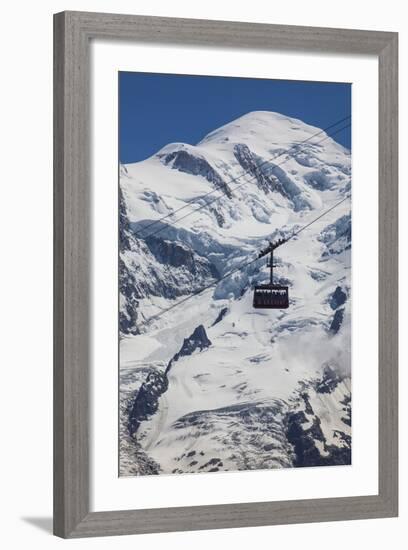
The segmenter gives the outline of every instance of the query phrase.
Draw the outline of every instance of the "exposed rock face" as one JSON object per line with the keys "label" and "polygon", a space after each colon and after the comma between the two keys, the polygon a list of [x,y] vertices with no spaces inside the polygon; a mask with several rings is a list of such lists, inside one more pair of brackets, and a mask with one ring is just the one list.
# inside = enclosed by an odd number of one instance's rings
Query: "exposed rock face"
{"label": "exposed rock face", "polygon": [[154,475],[160,474],[160,466],[145,453],[138,442],[128,434],[125,435],[121,436],[120,449],[122,458],[120,462],[120,476]]}
{"label": "exposed rock face", "polygon": [[[121,298],[121,306],[119,310],[119,325],[121,334],[138,334],[139,331],[137,327],[138,295],[134,280],[134,276],[127,268],[126,264],[123,260],[122,255],[119,255],[119,290]],[[119,249],[122,250],[130,249],[133,245],[133,239],[131,234],[125,202],[121,188],[119,186]],[[126,174],[125,167],[122,167],[123,173]]]}
{"label": "exposed rock face", "polygon": [[339,308],[335,313],[330,326],[330,331],[335,334],[337,334],[342,324],[344,316],[344,308]]}
{"label": "exposed rock face", "polygon": [[128,215],[126,205],[121,187],[119,185],[119,243],[120,249],[124,249],[130,246],[129,240],[129,236],[130,228],[128,219]]}
{"label": "exposed rock face", "polygon": [[200,324],[189,337],[185,339],[179,352],[175,354],[164,372],[160,372],[156,370],[151,370],[140,387],[137,393],[132,406],[130,407],[129,414],[128,430],[130,435],[134,436],[139,428],[141,422],[148,419],[157,411],[159,403],[160,396],[166,392],[168,388],[168,380],[167,375],[173,362],[178,360],[182,357],[191,355],[197,350],[201,351],[209,347],[211,343],[207,336],[204,326]]}
{"label": "exposed rock face", "polygon": [[251,152],[248,146],[244,144],[237,144],[234,148],[234,154],[237,160],[244,170],[247,173],[254,178],[256,184],[263,192],[268,193],[277,188],[279,183],[275,178],[270,177],[267,173],[267,163]]}
{"label": "exposed rock face", "polygon": [[196,253],[190,248],[180,243],[177,243],[153,236],[146,239],[147,246],[154,257],[160,264],[175,267],[183,267],[189,272],[194,275],[200,275],[206,278],[218,278],[219,274],[216,268],[207,260]]}
{"label": "exposed rock face", "polygon": [[146,379],[152,369],[129,370],[122,377],[122,382],[126,381],[126,387],[122,387],[120,394],[120,420],[119,424],[120,436],[119,440],[120,448],[120,476],[149,475],[158,474],[160,470],[159,466],[152,458],[148,456],[139,443],[129,432],[129,420],[135,398],[135,394]]}
{"label": "exposed rock face", "polygon": [[330,307],[334,310],[335,310],[340,306],[344,305],[347,299],[347,293],[339,286],[337,286],[335,290],[330,299]]}
{"label": "exposed rock face", "polygon": [[203,158],[193,155],[186,150],[180,149],[165,156],[164,160],[165,164],[171,164],[171,168],[193,175],[199,175],[203,177],[220,189],[231,199],[231,190],[227,184],[213,167]]}
{"label": "exposed rock face", "polygon": [[[335,465],[351,465],[351,438],[342,432],[337,435],[339,442],[343,442],[345,446],[328,445],[321,431],[319,418],[314,419],[311,426],[306,428],[304,426],[307,422],[306,416],[302,413],[289,414],[287,433],[288,441],[293,444],[296,457],[293,464],[296,467],[326,466]],[[317,441],[321,442],[324,450],[323,456],[316,445]]]}
{"label": "exposed rock face", "polygon": [[332,393],[343,379],[337,371],[329,365],[324,368],[323,375],[321,379],[315,382],[314,387],[317,393],[324,393],[328,394]]}
{"label": "exposed rock face", "polygon": [[168,382],[166,374],[155,371],[149,373],[146,380],[141,386],[135,399],[129,415],[129,422],[128,426],[129,432],[132,436],[136,433],[141,421],[146,420],[157,411],[159,397],[167,390]]}
{"label": "exposed rock face", "polygon": [[277,191],[290,201],[293,205],[294,210],[297,211],[310,206],[302,195],[300,189],[285,171],[272,161],[263,159],[252,153],[248,146],[244,144],[237,144],[234,148],[234,154],[237,160],[247,173],[254,178],[256,184],[263,192],[268,193],[272,191]]}
{"label": "exposed rock face", "polygon": [[181,348],[179,352],[175,354],[168,364],[166,371],[166,373],[170,370],[172,363],[179,360],[181,357],[190,356],[197,350],[201,351],[211,346],[211,342],[208,338],[205,329],[203,325],[199,325],[189,337],[185,339]]}
{"label": "exposed rock face", "polygon": [[228,308],[226,307],[224,308],[222,308],[214,321],[212,325],[213,326],[214,326],[218,323],[222,321],[223,317],[224,318],[228,311]]}
{"label": "exposed rock face", "polygon": [[326,245],[326,249],[323,253],[323,257],[335,254],[339,254],[351,248],[351,214],[340,217],[335,223],[333,223],[326,227],[317,238]]}
{"label": "exposed rock face", "polygon": [[139,301],[144,298],[155,296],[171,299],[193,293],[220,277],[217,269],[210,260],[199,254],[190,247],[184,244],[166,240],[157,236],[148,237],[145,241],[135,238],[133,230],[123,232],[122,242],[126,242],[124,248],[120,250],[119,263],[120,315],[119,314],[120,331],[122,335],[139,333],[138,320]]}
{"label": "exposed rock face", "polygon": [[119,288],[121,300],[121,307],[119,313],[119,326],[121,334],[138,334],[139,330],[137,326],[138,314],[138,298],[139,294],[133,276],[127,268],[121,257],[119,259]]}
{"label": "exposed rock face", "polygon": [[[348,387],[344,385],[345,378],[340,376],[332,367],[328,366],[324,369],[323,377],[307,385],[301,393],[299,402],[304,401],[301,410],[288,412],[285,420],[287,439],[293,446],[294,455],[293,466],[300,467],[339,465],[346,465],[351,464],[351,437],[350,433],[351,423],[351,395]],[[335,399],[341,407],[342,413],[337,420],[337,427],[323,428],[323,421],[314,407],[313,396],[317,394],[324,395],[326,401]],[[317,402],[315,398],[315,403],[319,403],[322,397]]]}

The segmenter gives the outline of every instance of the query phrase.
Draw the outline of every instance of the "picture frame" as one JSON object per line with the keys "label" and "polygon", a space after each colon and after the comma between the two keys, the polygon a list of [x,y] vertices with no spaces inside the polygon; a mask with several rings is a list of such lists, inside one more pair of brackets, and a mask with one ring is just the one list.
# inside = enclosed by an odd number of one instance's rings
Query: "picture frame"
{"label": "picture frame", "polygon": [[[54,15],[54,422],[54,534],[66,538],[211,529],[388,517],[398,515],[398,282],[397,275],[398,241],[398,174],[398,34],[390,32],[318,28],[81,12],[62,12]],[[272,49],[323,53],[366,54],[378,56],[379,73],[379,289],[379,380],[379,403],[378,494],[361,496],[130,510],[90,511],[89,405],[90,395],[90,220],[91,203],[89,159],[90,151],[90,41],[96,38],[137,41],[158,44],[208,45],[220,48]]]}

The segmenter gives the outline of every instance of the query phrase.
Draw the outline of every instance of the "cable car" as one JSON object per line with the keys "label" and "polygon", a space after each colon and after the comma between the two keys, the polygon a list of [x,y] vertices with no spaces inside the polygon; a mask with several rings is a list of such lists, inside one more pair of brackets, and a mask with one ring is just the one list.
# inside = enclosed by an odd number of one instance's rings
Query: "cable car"
{"label": "cable car", "polygon": [[254,287],[253,304],[253,308],[276,309],[285,309],[289,307],[289,291],[287,286],[273,284],[273,267],[277,267],[273,263],[273,250],[287,241],[283,239],[277,240],[279,241],[271,242],[267,248],[261,251],[258,257],[260,258],[270,253],[270,259],[267,265],[270,269],[270,280],[269,284],[258,285]]}
{"label": "cable car", "polygon": [[259,285],[254,287],[253,306],[254,308],[277,309],[285,309],[289,307],[289,303],[288,286],[274,285],[266,284],[264,285]]}

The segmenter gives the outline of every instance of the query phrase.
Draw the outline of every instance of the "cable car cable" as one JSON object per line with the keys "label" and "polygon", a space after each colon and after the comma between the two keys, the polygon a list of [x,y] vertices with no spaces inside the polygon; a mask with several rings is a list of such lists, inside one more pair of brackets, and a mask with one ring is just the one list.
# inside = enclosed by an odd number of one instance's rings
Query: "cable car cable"
{"label": "cable car cable", "polygon": [[[169,223],[173,225],[178,223],[182,220],[195,213],[207,207],[221,199],[225,198],[225,194],[223,194],[217,197],[216,197],[210,201],[205,203],[201,205],[197,208],[175,220]],[[154,236],[155,236],[169,227],[166,224],[165,226],[159,227],[159,229],[147,235],[140,237],[144,240]],[[334,135],[347,128],[352,125],[348,125],[344,127],[339,129],[335,132],[329,136],[327,136],[318,142],[313,145],[318,145],[323,142],[330,138]],[[234,191],[239,188],[252,182],[256,175],[248,180],[241,183],[234,188]],[[279,164],[275,165],[272,169],[272,171],[286,163],[290,159],[285,159],[284,161]]]}
{"label": "cable car cable", "polygon": [[[226,197],[223,194],[204,204],[174,221],[170,222],[173,226],[178,223],[192,214],[201,210],[207,207],[221,199]],[[168,228],[168,226],[166,225],[161,227],[157,230],[147,235],[140,237],[144,240],[156,235]],[[318,142],[313,145],[318,145],[323,142],[330,138],[334,135],[347,128],[351,125],[347,125],[344,127],[339,129],[331,135],[324,138]],[[252,181],[256,176],[248,180],[243,182],[235,187],[234,191],[239,188],[252,182]],[[284,161],[279,164],[275,165],[272,169],[272,171],[286,163],[290,159],[285,159]]]}
{"label": "cable car cable", "polygon": [[[275,156],[265,160],[256,167],[260,168],[265,164],[274,160],[285,154],[288,154],[291,150],[296,148],[300,145],[304,144],[308,142],[322,133],[326,132],[332,128],[345,121],[351,118],[350,114],[327,127],[314,134],[305,140],[293,145],[288,149],[280,153]],[[200,200],[213,193],[223,186],[218,185],[214,189],[199,197],[195,200],[193,200],[159,219],[152,222],[146,226],[143,227],[143,230],[148,228],[173,215],[186,208],[198,200]],[[243,173],[235,177],[229,181],[225,182],[225,184],[230,184],[232,183],[241,177],[247,175],[247,172],[243,172]]]}
{"label": "cable car cable", "polygon": [[[189,295],[147,319],[145,321],[141,326],[149,325],[152,321],[156,320],[166,313],[177,307],[192,298],[204,292],[217,285],[225,279],[229,277],[260,259],[259,254],[254,258],[241,264],[217,280],[209,284],[190,295]],[[339,201],[334,205],[297,231],[285,240],[285,244],[298,235],[305,229],[323,217],[331,211],[351,197],[351,195],[348,195]]]}
{"label": "cable car cable", "polygon": [[[279,158],[284,155],[290,154],[290,150],[297,149],[319,135],[326,132],[346,120],[351,118],[349,115],[314,134],[305,140],[291,146],[290,148],[275,156],[265,160],[256,166],[260,169],[262,166]],[[144,231],[149,228],[172,216],[199,201],[221,189],[221,185],[215,186],[215,188],[194,200],[191,201],[157,220],[155,220],[142,228],[141,231]],[[224,183],[227,185],[235,182],[241,178],[248,175],[247,171]],[[331,134],[326,136],[323,141],[329,138],[343,130],[351,126],[351,124],[349,124],[344,127],[339,129]],[[146,239],[157,234],[154,232],[147,235],[141,235],[141,238]],[[243,183],[247,184],[257,176],[253,176],[249,181]],[[273,167],[272,170],[282,165],[282,163]],[[318,145],[321,141],[317,143],[310,143],[313,145]],[[176,223],[180,220],[174,220],[176,221],[171,223]],[[236,186],[234,190],[238,188],[241,186]],[[192,212],[194,212],[202,208],[196,209]],[[179,219],[183,219],[187,216],[184,216]],[[207,203],[201,207],[207,206]],[[224,194],[220,196],[220,198],[224,196]],[[285,159],[285,162],[290,159]],[[213,201],[209,203],[212,204]]]}
{"label": "cable car cable", "polygon": [[270,241],[268,246],[259,252],[258,258],[270,255],[269,261],[267,264],[270,270],[270,278],[269,283],[255,284],[253,291],[253,307],[256,309],[287,309],[290,303],[289,298],[289,289],[288,285],[283,285],[279,283],[274,283],[273,277],[274,261],[274,251],[281,246],[296,236],[319,219],[325,215],[331,210],[346,200],[348,195],[341,200],[312,221],[302,227],[297,231],[292,232],[292,235],[288,238],[280,238],[274,241]]}

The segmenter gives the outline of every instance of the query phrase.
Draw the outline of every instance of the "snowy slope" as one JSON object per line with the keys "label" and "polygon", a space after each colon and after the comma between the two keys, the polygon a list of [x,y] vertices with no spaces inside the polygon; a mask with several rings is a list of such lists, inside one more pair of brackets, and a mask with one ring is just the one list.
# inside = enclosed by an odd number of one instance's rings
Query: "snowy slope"
{"label": "snowy slope", "polygon": [[[252,286],[268,279],[264,258],[217,284],[218,280],[241,262],[251,260],[270,239],[291,234],[350,194],[351,159],[349,152],[318,129],[276,113],[254,111],[209,134],[198,145],[170,144],[145,161],[121,167],[120,305],[121,431],[121,475],[345,464],[350,463],[351,430],[350,383],[350,287],[351,231],[350,200],[346,200],[276,252],[276,277],[290,286],[290,307],[286,310],[254,310],[252,306]],[[190,295],[213,282],[214,286],[195,297]],[[171,307],[188,297],[179,307]]]}

